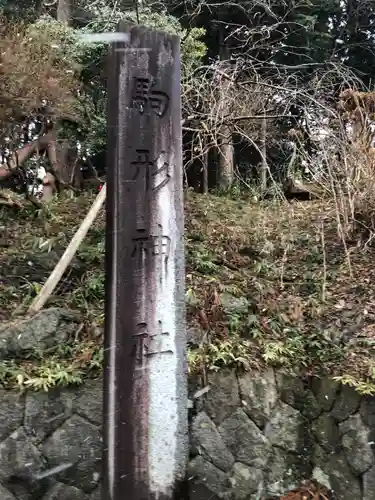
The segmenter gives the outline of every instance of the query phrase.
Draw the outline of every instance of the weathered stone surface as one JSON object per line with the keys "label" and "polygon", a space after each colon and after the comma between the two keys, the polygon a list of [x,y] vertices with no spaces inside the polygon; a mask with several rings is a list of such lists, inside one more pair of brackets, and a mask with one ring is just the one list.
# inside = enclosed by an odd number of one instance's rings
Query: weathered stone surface
{"label": "weathered stone surface", "polygon": [[347,386],[342,386],[331,411],[331,416],[336,420],[340,422],[348,418],[358,410],[360,402],[360,396],[358,392],[354,388]]}
{"label": "weathered stone surface", "polygon": [[330,484],[338,499],[343,500],[348,500],[361,499],[361,487],[359,479],[353,475],[344,457],[340,455],[330,455],[328,461],[324,466],[324,470],[328,475]]}
{"label": "weathered stone surface", "polygon": [[204,406],[205,410],[213,421],[217,424],[219,424],[239,407],[241,406],[240,400],[238,383],[236,375],[233,370],[227,370],[219,373],[209,373],[207,382],[210,387],[205,399],[201,398],[202,402],[204,401]]}
{"label": "weathered stone surface", "polygon": [[[303,394],[305,389],[304,384],[302,378],[291,375],[285,373],[281,373],[277,372],[276,377],[277,384],[281,397],[287,396],[288,397],[290,393]],[[283,401],[286,402],[288,401]]]}
{"label": "weathered stone surface", "polygon": [[322,414],[318,419],[313,422],[312,427],[312,431],[314,436],[317,441],[326,452],[332,452],[337,449],[340,441],[340,436],[338,427],[334,419],[330,415],[326,414]]}
{"label": "weathered stone surface", "polygon": [[359,475],[370,469],[374,462],[374,458],[370,443],[370,431],[363,423],[359,414],[356,414],[340,424],[339,428],[342,435],[342,446],[348,463],[355,474]]}
{"label": "weathered stone surface", "polygon": [[0,326],[0,359],[12,355],[19,356],[28,351],[35,350],[37,347],[41,352],[48,348],[66,340],[76,327],[74,323],[75,315],[63,309],[57,308],[44,309],[33,317],[7,323]]}
{"label": "weathered stone surface", "polygon": [[363,421],[375,434],[375,397],[368,397],[370,396],[362,398],[362,399],[360,407],[360,413]]}
{"label": "weathered stone surface", "polygon": [[330,490],[332,489],[329,477],[322,469],[321,467],[314,467],[313,470],[312,474],[312,478],[319,484]]}
{"label": "weathered stone surface", "polygon": [[[355,412],[360,398],[349,391],[349,404],[345,399],[344,390],[340,391],[335,404],[336,384],[324,380],[311,382],[318,408],[324,411],[332,410],[332,414],[324,413],[314,420],[315,413],[302,408],[303,397],[309,394],[301,380],[290,380],[286,388],[279,383],[279,391],[271,370],[262,375],[243,374],[237,377],[233,370],[209,375],[210,391],[197,399],[194,411],[204,407],[192,421],[190,437],[192,442],[191,450],[198,455],[190,462],[189,473],[195,476],[190,482],[190,500],[263,500],[270,495],[283,495],[298,486],[303,478],[313,478],[328,488],[332,488],[339,500],[373,500],[375,496],[375,462],[371,442],[375,440],[375,397],[361,398],[360,414]],[[52,390],[48,393],[27,393],[26,397],[9,391],[0,391],[0,447],[0,500],[101,500],[98,486],[100,479],[102,446],[100,428],[102,417],[102,380],[91,380],[80,388],[72,390]],[[23,482],[16,485],[8,480],[15,476],[27,476],[69,462],[73,463],[71,468],[41,481]],[[317,442],[311,442],[310,428]],[[288,404],[280,402],[278,392]],[[192,387],[193,394],[199,385]]]}
{"label": "weathered stone surface", "polygon": [[244,297],[235,297],[227,292],[223,292],[225,293],[220,294],[220,299],[222,307],[224,311],[230,314],[247,314],[249,307],[249,301]]}
{"label": "weathered stone surface", "polygon": [[188,469],[188,477],[191,478],[194,483],[203,483],[208,489],[214,493],[220,498],[222,497],[224,493],[228,491],[230,487],[230,483],[226,474],[222,471],[200,456],[196,456],[189,464]]}
{"label": "weathered stone surface", "polygon": [[200,454],[199,446],[194,437],[192,432],[189,432],[189,457],[192,458]]}
{"label": "weathered stone surface", "polygon": [[272,445],[279,447],[287,451],[292,451],[296,452],[303,449],[305,434],[305,421],[298,411],[286,404],[281,403],[276,407],[274,409],[271,417],[265,428],[265,435]]}
{"label": "weathered stone surface", "polygon": [[22,423],[24,415],[24,410],[25,406],[24,397],[17,392],[7,391],[0,389],[0,439],[3,439],[17,429]]}
{"label": "weathered stone surface", "polygon": [[266,477],[265,482],[267,495],[272,496],[280,496],[298,487],[303,479],[311,476],[311,468],[308,463],[300,456],[292,454],[280,449],[273,448],[271,457],[266,472]]}
{"label": "weathered stone surface", "polygon": [[4,441],[0,445],[0,478],[4,481],[8,481],[11,476],[29,474],[35,474],[42,471],[45,466],[39,451],[29,440],[24,430],[21,427],[14,432]]}
{"label": "weathered stone surface", "polygon": [[239,383],[240,395],[244,410],[260,428],[264,428],[270,416],[272,410],[277,403],[278,395],[275,376],[273,370],[269,369],[263,373],[254,373],[246,372],[239,377]]}
{"label": "weathered stone surface", "polygon": [[43,500],[88,500],[88,496],[83,491],[71,486],[60,483],[57,483],[43,498]]}
{"label": "weathered stone surface", "polygon": [[311,444],[313,447],[311,456],[312,464],[315,465],[319,466],[321,463],[325,463],[326,461],[327,454],[321,446],[315,442]]}
{"label": "weathered stone surface", "polygon": [[234,463],[234,458],[232,454],[228,449],[217,429],[215,425],[208,416],[208,415],[201,411],[194,419],[192,425],[192,438],[199,452],[204,458],[223,471],[229,471]]}
{"label": "weathered stone surface", "polygon": [[263,469],[267,462],[271,449],[269,441],[262,433],[255,423],[251,421],[243,410],[239,409],[222,423],[218,429],[228,447],[238,462],[241,462],[251,467]]}
{"label": "weathered stone surface", "polygon": [[206,333],[203,329],[197,327],[191,326],[187,327],[186,336],[188,345],[197,347],[201,344],[205,337]]}
{"label": "weathered stone surface", "polygon": [[[37,272],[36,277],[40,279],[47,278],[55,267],[59,261],[65,250],[64,246],[56,242],[53,249],[48,252],[38,252],[34,254],[30,263],[31,275],[26,277],[30,280],[28,281],[33,281],[33,272]],[[69,267],[77,273],[80,271],[81,275],[85,270],[84,261],[77,255],[73,257]]]}
{"label": "weathered stone surface", "polygon": [[13,494],[8,491],[4,486],[0,485],[0,499],[3,500],[16,500],[16,499]]}
{"label": "weathered stone surface", "polygon": [[321,408],[316,399],[312,391],[304,386],[302,379],[294,376],[280,375],[278,377],[278,382],[281,400],[294,408],[298,409],[303,415],[310,419],[316,418],[321,412]]}
{"label": "weathered stone surface", "polygon": [[311,387],[316,398],[318,404],[322,409],[324,411],[330,411],[332,408],[339,390],[340,384],[329,377],[325,377],[321,379],[314,377],[311,383]]}
{"label": "weathered stone surface", "polygon": [[250,494],[255,493],[260,497],[263,491],[263,473],[261,470],[247,466],[239,462],[236,462],[233,467],[229,480],[232,487],[232,498],[235,500],[247,500]]}
{"label": "weathered stone surface", "polygon": [[85,381],[87,382],[77,390],[74,399],[74,408],[77,413],[91,422],[97,425],[102,425],[103,405],[103,382],[101,378],[99,379]]}
{"label": "weathered stone surface", "polygon": [[[198,482],[191,481],[188,483],[189,489],[188,493],[189,495],[189,500],[220,500],[218,496],[213,493],[205,484]],[[221,499],[226,500],[225,493],[221,495]],[[97,499],[100,500],[102,499]]]}
{"label": "weathered stone surface", "polygon": [[43,446],[42,451],[48,462],[49,466],[56,466],[62,463],[70,462],[74,464],[72,468],[63,473],[55,477],[66,483],[88,492],[96,488],[101,474],[101,463],[102,441],[99,429],[95,426],[77,415],[73,415],[47,439]]}
{"label": "weathered stone surface", "polygon": [[91,494],[89,498],[89,500],[102,500],[101,492],[101,488],[100,486],[94,490]]}
{"label": "weathered stone surface", "polygon": [[70,391],[61,391],[56,389],[51,391],[34,393],[30,391],[26,394],[24,426],[27,433],[36,443],[41,442],[47,436],[61,425],[68,417],[72,415],[72,406],[73,396]]}
{"label": "weathered stone surface", "polygon": [[372,468],[365,473],[364,472],[363,479],[363,496],[362,500],[373,500],[375,497],[375,467],[372,467]]}

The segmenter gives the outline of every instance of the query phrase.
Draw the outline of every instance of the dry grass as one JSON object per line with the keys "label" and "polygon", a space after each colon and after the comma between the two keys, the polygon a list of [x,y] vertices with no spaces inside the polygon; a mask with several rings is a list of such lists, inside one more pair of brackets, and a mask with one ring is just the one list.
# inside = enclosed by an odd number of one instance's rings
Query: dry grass
{"label": "dry grass", "polygon": [[[375,277],[373,248],[361,249],[349,244],[345,247],[337,231],[336,208],[333,202],[323,202],[250,204],[209,195],[204,196],[188,193],[186,201],[186,231],[188,319],[190,326],[198,326],[203,333],[201,341],[189,351],[191,370],[220,369],[222,365],[237,364],[249,369],[259,369],[268,364],[296,372],[315,374],[329,373],[343,378],[343,382],[358,385],[363,393],[374,390],[375,294],[371,285]],[[53,253],[61,255],[92,201],[92,196],[88,194],[79,198],[60,200],[49,211],[39,215],[25,211],[16,217],[6,208],[0,214],[0,226],[4,226],[0,251],[1,280],[0,284],[1,314],[3,320],[23,312],[51,271],[51,263],[45,264]],[[84,319],[83,338],[93,344],[102,338],[92,335],[103,322],[104,288],[103,253],[104,249],[104,220],[103,215],[95,224],[77,258],[48,305],[66,305],[81,312]],[[250,310],[227,311],[223,308],[222,293],[247,302]]]}
{"label": "dry grass", "polygon": [[[187,207],[188,249],[190,256],[188,265],[187,284],[195,293],[197,305],[189,308],[189,321],[198,323],[207,331],[212,342],[226,343],[234,335],[251,343],[245,344],[251,352],[246,360],[249,367],[258,367],[266,362],[311,374],[326,372],[340,376],[348,374],[370,383],[372,379],[374,343],[373,336],[375,324],[374,293],[370,285],[374,274],[372,263],[374,253],[370,248],[365,251],[344,244],[337,231],[336,210],[334,203],[323,202],[252,205],[210,197],[206,198],[191,196]],[[237,321],[222,312],[216,298],[223,290],[248,299],[251,309],[249,317],[239,317]]]}
{"label": "dry grass", "polygon": [[340,230],[343,238],[351,240],[356,239],[359,243],[367,245],[370,244],[375,234],[375,150],[371,149],[366,149],[362,144],[355,144],[346,148],[346,151],[341,162],[337,164],[335,169],[330,169],[333,196],[335,200]]}
{"label": "dry grass", "polygon": [[315,483],[311,482],[306,482],[297,489],[288,493],[288,494],[278,498],[280,500],[334,500],[334,493],[330,492],[325,488]]}
{"label": "dry grass", "polygon": [[[78,197],[72,197],[66,193],[50,206],[38,211],[30,205],[26,206],[20,211],[13,211],[6,208],[0,209],[0,264],[1,268],[0,291],[0,319],[7,319],[13,315],[17,316],[24,313],[32,298],[44,283],[88,211],[95,195],[91,193],[86,193]],[[86,300],[79,293],[84,293],[86,288],[90,292],[90,284],[94,288],[94,277],[98,282],[102,279],[103,271],[104,249],[104,215],[102,212],[93,225],[89,235],[58,286],[49,304],[62,306],[66,302],[75,309],[97,319],[102,317],[103,296],[99,293],[96,297],[94,293]]]}

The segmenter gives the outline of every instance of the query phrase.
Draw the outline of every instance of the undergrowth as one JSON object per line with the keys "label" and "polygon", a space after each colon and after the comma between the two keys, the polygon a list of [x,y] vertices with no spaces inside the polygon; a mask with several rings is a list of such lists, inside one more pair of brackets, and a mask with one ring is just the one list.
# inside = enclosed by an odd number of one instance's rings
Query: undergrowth
{"label": "undergrowth", "polygon": [[49,389],[57,386],[62,387],[77,385],[81,385],[87,377],[96,377],[102,368],[103,358],[103,351],[101,347],[85,346],[81,346],[68,353],[43,353],[42,358],[34,354],[27,359],[17,360],[18,359],[1,361],[0,366],[0,382],[3,387],[26,389],[49,391]]}
{"label": "undergrowth", "polygon": [[[371,284],[374,278],[372,246],[365,250],[343,244],[337,232],[335,208],[325,201],[303,203],[271,202],[254,203],[210,195],[204,196],[188,193],[186,199],[186,298],[189,329],[198,332],[188,349],[189,369],[191,373],[205,373],[233,366],[246,370],[261,370],[268,365],[296,374],[329,375],[365,394],[375,394],[375,366],[374,353],[375,299]],[[47,305],[65,307],[80,312],[83,325],[78,336],[66,345],[44,353],[31,353],[27,359],[0,362],[0,382],[4,385],[47,389],[56,385],[80,384],[87,376],[96,376],[101,369],[104,310],[104,217],[103,213],[94,224],[74,261]],[[67,198],[56,201],[50,208],[37,212],[28,208],[15,215],[4,208],[0,213],[0,264],[2,274],[0,284],[0,320],[5,321],[23,314],[50,273],[90,206],[92,196],[87,194],[78,198]]]}

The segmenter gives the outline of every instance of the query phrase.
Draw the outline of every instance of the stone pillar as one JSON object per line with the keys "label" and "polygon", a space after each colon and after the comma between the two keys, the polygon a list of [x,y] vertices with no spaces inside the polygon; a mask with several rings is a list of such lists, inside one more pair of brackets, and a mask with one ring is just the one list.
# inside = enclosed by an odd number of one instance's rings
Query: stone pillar
{"label": "stone pillar", "polygon": [[120,26],[119,31],[130,32],[130,42],[113,44],[110,56],[108,97],[109,101],[109,123],[107,180],[108,190],[107,217],[107,280],[105,354],[105,475],[103,499],[110,500],[182,500],[187,456],[187,404],[185,315],[184,296],[183,191],[180,86],[180,38],[145,28]]}

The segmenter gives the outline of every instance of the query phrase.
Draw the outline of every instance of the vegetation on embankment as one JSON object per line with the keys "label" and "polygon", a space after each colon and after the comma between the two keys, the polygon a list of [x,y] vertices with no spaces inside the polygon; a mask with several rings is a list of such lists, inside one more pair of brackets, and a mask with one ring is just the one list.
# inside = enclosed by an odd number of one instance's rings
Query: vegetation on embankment
{"label": "vegetation on embankment", "polygon": [[[344,245],[338,235],[334,208],[326,201],[304,202],[266,202],[254,204],[224,197],[186,193],[186,245],[187,265],[186,294],[190,344],[189,351],[189,364],[191,372],[203,372],[231,365],[258,370],[269,364],[298,373],[316,374],[329,373],[355,386],[363,393],[375,392],[374,326],[373,251],[370,247],[366,250]],[[28,384],[37,388],[46,385],[77,383],[101,369],[104,302],[104,213],[99,217],[48,305],[68,307],[80,313],[82,320],[81,327],[71,342],[47,353],[31,352],[27,359],[10,361],[0,366],[0,380],[4,383],[23,383],[25,373],[32,373],[34,382]],[[4,207],[0,212],[1,239],[0,244],[0,313],[2,322],[24,314],[28,305],[50,273],[88,209],[93,197],[88,193],[75,198],[64,196],[42,212],[30,208],[15,214]]]}

